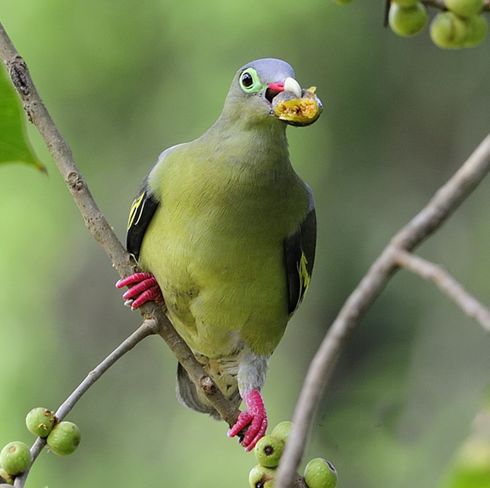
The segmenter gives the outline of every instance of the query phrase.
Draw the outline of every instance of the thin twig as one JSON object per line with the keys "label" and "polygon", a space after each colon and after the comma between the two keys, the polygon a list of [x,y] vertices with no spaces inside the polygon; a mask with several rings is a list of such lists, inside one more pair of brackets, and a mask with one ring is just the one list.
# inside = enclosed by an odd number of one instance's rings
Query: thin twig
{"label": "thin twig", "polygon": [[348,337],[362,317],[380,294],[393,274],[398,268],[396,257],[399,250],[411,251],[442,225],[445,221],[472,192],[490,171],[490,135],[488,135],[462,166],[415,217],[397,233],[375,261],[345,303],[323,340],[309,367],[293,416],[293,427],[280,463],[275,488],[286,488],[290,486],[297,468],[304,452],[307,436],[317,407],[327,384],[331,376],[337,359]]}
{"label": "thin twig", "polygon": [[[444,0],[422,0],[422,3],[426,6],[430,7],[444,11],[448,10],[447,6],[445,4]],[[485,0],[482,10],[483,12],[487,12],[490,11],[490,0]]]}
{"label": "thin twig", "polygon": [[[156,321],[152,319],[148,319],[143,322],[139,328],[126,339],[96,367],[91,371],[79,385],[62,404],[55,413],[56,419],[59,421],[63,420],[90,387],[119,359],[135,347],[137,344],[150,335],[159,333]],[[38,437],[31,448],[32,465],[46,444],[46,440]],[[21,475],[15,478],[14,485],[15,488],[23,488],[25,484],[30,468]]]}
{"label": "thin twig", "polygon": [[[422,2],[425,6],[434,8],[439,10],[444,11],[448,10],[445,4],[444,0],[422,0]],[[490,0],[485,0],[484,5],[482,9],[482,11],[490,11]],[[390,2],[390,0],[386,1]]]}
{"label": "thin twig", "polygon": [[463,311],[467,315],[480,323],[484,329],[490,332],[490,310],[464,289],[460,283],[446,271],[441,267],[429,261],[405,251],[399,250],[396,254],[395,258],[398,265],[416,274],[425,279],[433,282],[437,287],[457,304]]}
{"label": "thin twig", "polygon": [[383,26],[386,28],[388,26],[389,20],[389,14],[391,2],[390,0],[385,0],[384,10],[383,21]]}
{"label": "thin twig", "polygon": [[[17,52],[0,22],[0,56],[7,65],[11,79],[19,94],[28,117],[38,129],[44,140],[79,209],[88,230],[106,252],[121,277],[129,276],[138,268],[120,242],[98,207],[91,194],[88,187],[76,165],[70,148],[59,131],[42,101],[33,82],[25,62]],[[156,318],[159,335],[163,338],[196,385],[206,396],[209,401],[229,425],[233,425],[238,417],[239,412],[224,396],[196,359],[187,345],[179,336],[166,316],[164,309],[153,303],[148,303],[142,309],[143,317],[148,318]]]}

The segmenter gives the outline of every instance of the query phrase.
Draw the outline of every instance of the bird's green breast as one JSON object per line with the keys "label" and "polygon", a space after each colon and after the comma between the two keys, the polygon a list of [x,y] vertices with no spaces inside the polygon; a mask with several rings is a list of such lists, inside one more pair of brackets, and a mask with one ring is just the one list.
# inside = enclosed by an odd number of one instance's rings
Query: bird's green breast
{"label": "bird's green breast", "polygon": [[144,237],[140,257],[141,266],[154,274],[162,290],[174,326],[193,350],[211,358],[231,355],[245,344],[258,354],[271,354],[283,334],[288,319],[287,288],[283,246],[284,239],[298,228],[307,212],[308,202],[307,190],[290,165],[285,142],[271,147],[270,142],[246,133],[241,137],[213,137],[212,133],[191,143],[175,147],[150,174],[149,183],[161,203]]}

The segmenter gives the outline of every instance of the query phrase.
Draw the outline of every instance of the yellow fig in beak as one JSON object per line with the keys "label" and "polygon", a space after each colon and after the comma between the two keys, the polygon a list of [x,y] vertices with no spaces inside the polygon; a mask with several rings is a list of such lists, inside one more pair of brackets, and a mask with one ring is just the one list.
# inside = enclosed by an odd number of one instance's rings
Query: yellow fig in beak
{"label": "yellow fig in beak", "polygon": [[286,78],[284,85],[284,91],[275,96],[272,103],[274,113],[279,119],[284,121],[291,125],[298,126],[305,126],[310,125],[318,119],[323,109],[322,103],[316,95],[316,87],[310,87],[303,93],[300,88],[300,96],[297,95],[299,84],[292,78]]}

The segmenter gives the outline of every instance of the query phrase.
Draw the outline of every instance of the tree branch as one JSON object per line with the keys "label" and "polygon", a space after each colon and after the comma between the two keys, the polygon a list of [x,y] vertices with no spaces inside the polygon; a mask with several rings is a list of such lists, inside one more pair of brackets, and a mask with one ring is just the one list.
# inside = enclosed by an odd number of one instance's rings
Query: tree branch
{"label": "tree branch", "polygon": [[422,258],[413,255],[405,251],[399,250],[396,255],[396,261],[398,265],[414,273],[427,280],[431,281],[444,293],[460,307],[465,314],[479,322],[486,331],[490,332],[490,310],[481,303],[463,288],[461,284],[446,271],[441,267]]}
{"label": "tree branch", "polygon": [[293,427],[280,463],[275,488],[290,488],[296,470],[302,457],[309,429],[323,392],[331,376],[337,359],[350,334],[358,323],[359,319],[364,315],[380,294],[398,268],[397,255],[399,251],[411,251],[442,225],[446,220],[471,193],[490,171],[490,135],[488,135],[463,165],[444,186],[440,188],[426,206],[404,227],[395,235],[372,265],[345,303],[323,340],[309,367],[293,416]]}
{"label": "tree branch", "polygon": [[[0,56],[7,66],[13,83],[19,94],[29,119],[39,130],[81,214],[87,229],[99,243],[111,260],[114,267],[121,277],[126,277],[137,270],[136,264],[125,250],[93,199],[88,187],[76,165],[70,148],[56,126],[40,97],[30,75],[26,64],[17,52],[6,32],[0,22]],[[163,308],[151,302],[141,308],[144,318],[153,318],[157,321],[159,334],[165,341],[196,385],[206,396],[209,401],[229,425],[234,425],[239,413],[227,400],[196,359],[187,345],[179,336],[166,316]]]}
{"label": "tree branch", "polygon": [[[114,267],[121,277],[125,277],[138,270],[137,265],[121,244],[94,200],[89,189],[76,165],[70,148],[56,126],[40,97],[30,75],[26,64],[15,48],[0,22],[0,57],[7,66],[11,79],[20,96],[29,120],[36,126],[44,140],[79,210],[87,228],[109,257]],[[127,349],[127,343],[151,327],[147,324],[152,323],[151,330],[145,336],[156,332],[162,337],[198,388],[204,393],[209,401],[231,427],[236,422],[239,412],[225,397],[197,360],[190,349],[177,333],[165,314],[165,309],[152,302],[141,307],[141,312],[147,321],[136,332],[125,341],[93,371],[85,379],[55,413],[59,421],[68,413],[83,394],[116,360],[140,341],[142,337]],[[34,461],[45,445],[45,440],[37,439],[30,450]],[[29,471],[15,479],[15,488],[23,488]],[[294,486],[300,488],[304,486],[301,476],[295,475]]]}
{"label": "tree branch", "polygon": [[[134,348],[137,344],[150,335],[158,333],[158,327],[156,321],[152,319],[149,319],[144,321],[140,327],[125,340],[96,367],[92,370],[56,411],[55,416],[58,421],[63,420],[90,387],[119,359],[128,352]],[[16,477],[14,483],[14,488],[23,488],[25,484],[30,468],[46,444],[46,439],[41,438],[37,438],[31,449],[32,463],[28,470],[24,472],[21,476]]]}

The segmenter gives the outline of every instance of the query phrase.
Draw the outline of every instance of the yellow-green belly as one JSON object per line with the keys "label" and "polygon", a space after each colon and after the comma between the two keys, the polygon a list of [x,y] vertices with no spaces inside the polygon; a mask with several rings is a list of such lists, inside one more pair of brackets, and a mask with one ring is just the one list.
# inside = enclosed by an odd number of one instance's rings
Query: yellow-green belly
{"label": "yellow-green belly", "polygon": [[305,187],[292,170],[259,184],[252,184],[247,179],[223,181],[223,171],[202,173],[193,168],[167,166],[165,180],[174,184],[163,185],[161,191],[161,203],[145,235],[140,256],[141,266],[154,274],[162,290],[168,310],[169,317],[179,333],[193,350],[211,358],[229,356],[246,345],[256,354],[271,354],[282,336],[288,320],[287,283],[283,250],[284,239],[297,229],[307,210],[307,193]]}

